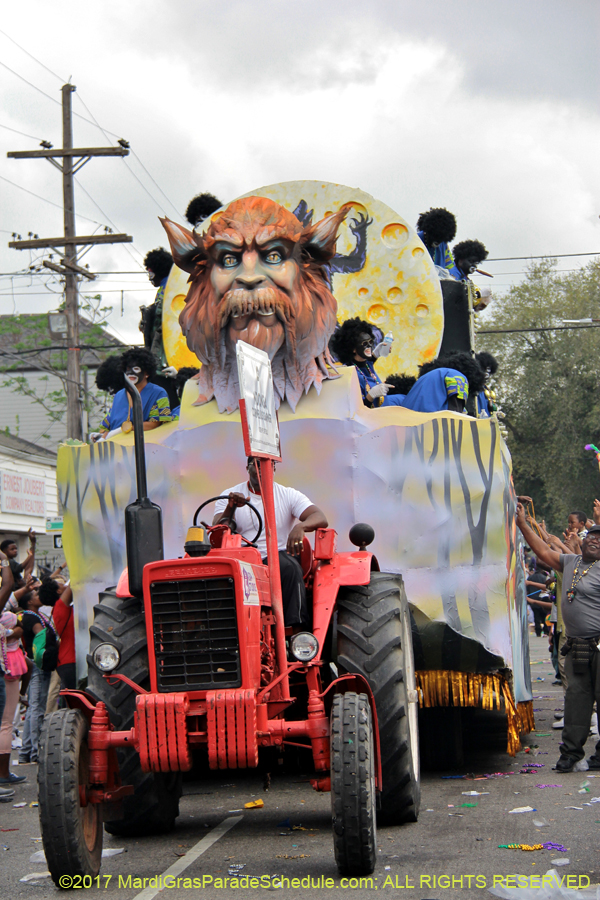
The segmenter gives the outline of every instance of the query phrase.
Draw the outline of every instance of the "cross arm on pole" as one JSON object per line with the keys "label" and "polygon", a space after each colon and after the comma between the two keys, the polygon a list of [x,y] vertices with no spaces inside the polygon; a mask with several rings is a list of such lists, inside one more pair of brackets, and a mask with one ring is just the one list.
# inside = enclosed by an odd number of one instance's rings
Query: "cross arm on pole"
{"label": "cross arm on pole", "polygon": [[12,249],[44,249],[65,246],[91,245],[98,244],[123,243],[133,242],[132,236],[125,234],[107,234],[103,235],[77,236],[68,237],[62,236],[54,238],[26,240],[22,241],[12,241],[7,245]]}
{"label": "cross arm on pole", "polygon": [[11,151],[7,152],[7,157],[16,159],[35,158],[43,158],[54,159],[68,157],[111,157],[115,156],[124,157],[130,154],[129,148],[117,147],[94,147],[92,148],[71,148],[43,149],[31,151]]}

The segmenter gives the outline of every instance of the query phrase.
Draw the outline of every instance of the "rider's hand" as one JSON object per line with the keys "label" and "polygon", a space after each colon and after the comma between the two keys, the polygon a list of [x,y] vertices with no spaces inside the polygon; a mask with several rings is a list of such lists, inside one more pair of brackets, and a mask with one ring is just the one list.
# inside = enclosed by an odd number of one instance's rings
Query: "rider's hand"
{"label": "rider's hand", "polygon": [[302,550],[304,535],[305,534],[304,529],[301,523],[297,523],[292,529],[288,537],[287,544],[287,551],[290,555],[299,556]]}
{"label": "rider's hand", "polygon": [[368,390],[367,394],[368,400],[372,400],[382,396],[386,396],[391,386],[385,383],[381,383],[375,385]]}
{"label": "rider's hand", "polygon": [[379,358],[388,356],[391,351],[392,347],[391,342],[383,341],[374,346],[373,353],[374,358]]}

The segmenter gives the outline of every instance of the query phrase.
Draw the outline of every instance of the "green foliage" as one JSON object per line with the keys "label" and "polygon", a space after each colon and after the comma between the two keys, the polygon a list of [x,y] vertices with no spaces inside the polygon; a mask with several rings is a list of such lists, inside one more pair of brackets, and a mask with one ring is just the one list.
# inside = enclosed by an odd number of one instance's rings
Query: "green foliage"
{"label": "green foliage", "polygon": [[[0,367],[0,386],[10,389],[39,404],[45,412],[48,424],[63,420],[66,416],[67,406],[67,349],[47,349],[58,344],[49,335],[47,314],[0,317],[0,344],[3,349]],[[92,297],[83,296],[80,300],[80,343],[88,348],[107,348],[108,336],[104,326],[112,307],[102,306],[102,298],[99,294]],[[94,421],[102,417],[107,395],[91,390],[85,391],[82,384],[81,391],[83,407]],[[24,365],[45,374],[34,381],[21,373]],[[62,384],[62,390],[48,390],[48,375],[56,376]],[[98,349],[97,353],[102,359],[109,351]],[[63,302],[58,311],[65,311]],[[82,372],[87,367],[82,364]]]}
{"label": "green foliage", "polygon": [[[477,347],[491,351],[499,359],[500,367],[496,376],[497,392],[509,433],[508,442],[512,454],[516,491],[533,497],[538,518],[545,517],[549,527],[555,534],[564,531],[567,514],[577,508],[585,509],[591,518],[593,499],[600,495],[600,476],[594,454],[583,449],[588,442],[600,446],[600,376],[597,369],[600,356],[600,328],[482,335]],[[600,260],[595,260],[576,272],[558,275],[554,259],[531,265],[526,280],[495,302],[479,324],[479,328],[550,328],[563,325],[563,319],[600,318]]]}

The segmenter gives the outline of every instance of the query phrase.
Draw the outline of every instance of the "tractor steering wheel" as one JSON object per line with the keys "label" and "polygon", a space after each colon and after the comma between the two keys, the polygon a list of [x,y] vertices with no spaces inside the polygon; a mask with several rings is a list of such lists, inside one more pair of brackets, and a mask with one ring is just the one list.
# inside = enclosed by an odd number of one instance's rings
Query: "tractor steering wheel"
{"label": "tractor steering wheel", "polygon": [[[257,509],[246,499],[246,505],[254,512],[257,517],[259,525],[256,534],[251,541],[243,537],[241,538],[249,544],[255,544],[262,533],[263,525],[261,516]],[[196,509],[193,520],[193,526],[196,527],[198,516],[202,509],[216,500],[223,499],[229,500],[229,495],[219,495],[219,496],[208,499]]]}

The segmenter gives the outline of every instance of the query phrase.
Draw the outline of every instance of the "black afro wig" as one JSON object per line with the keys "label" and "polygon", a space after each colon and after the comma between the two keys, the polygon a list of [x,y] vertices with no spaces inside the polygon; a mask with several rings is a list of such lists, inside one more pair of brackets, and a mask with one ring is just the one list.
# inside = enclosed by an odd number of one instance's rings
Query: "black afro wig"
{"label": "black afro wig", "polygon": [[148,381],[153,381],[157,371],[157,362],[156,358],[149,350],[139,347],[135,347],[124,352],[121,357],[120,364],[121,373],[124,373],[129,366],[137,366],[148,375]]}
{"label": "black afro wig", "polygon": [[385,383],[392,386],[389,392],[389,395],[400,394],[406,395],[410,390],[417,380],[415,376],[411,376],[406,374],[394,374],[387,377]]}
{"label": "black afro wig", "polygon": [[477,360],[484,370],[491,375],[495,374],[498,368],[499,364],[495,357],[490,353],[486,351],[481,351],[475,354]]}
{"label": "black afro wig", "polygon": [[161,247],[148,252],[144,260],[144,264],[145,268],[153,272],[160,282],[169,275],[173,263],[173,259],[170,253],[165,249]]}
{"label": "black afro wig", "polygon": [[441,368],[449,368],[457,370],[467,378],[470,394],[476,394],[484,389],[486,377],[486,372],[482,367],[476,358],[467,352],[454,352],[438,358],[434,361],[422,364],[419,368],[420,377],[431,371]]}
{"label": "black afro wig", "polygon": [[358,317],[347,320],[337,327],[329,342],[329,347],[335,358],[340,361],[343,365],[349,366],[355,364],[354,356],[354,352],[359,340],[361,334],[366,333],[374,338],[374,334],[372,326],[367,322]]}
{"label": "black afro wig", "polygon": [[452,249],[452,251],[455,261],[467,259],[475,259],[479,264],[488,257],[488,252],[483,243],[477,240],[466,240],[456,244]]}
{"label": "black afro wig", "polygon": [[433,208],[420,214],[417,221],[417,229],[424,232],[431,241],[438,243],[444,242],[448,243],[452,241],[456,234],[456,219],[454,215],[445,208]]}
{"label": "black afro wig", "polygon": [[96,385],[99,390],[108,392],[109,394],[113,395],[123,388],[123,371],[121,367],[121,356],[114,355],[106,358],[100,365],[97,370],[95,381]]}
{"label": "black afro wig", "polygon": [[183,367],[179,369],[175,378],[177,393],[180,400],[182,398],[185,385],[189,379],[193,378],[200,371],[199,368],[189,367]]}
{"label": "black afro wig", "polygon": [[211,214],[220,208],[223,204],[213,194],[205,192],[198,195],[193,198],[188,205],[186,212],[186,218],[190,224],[194,227],[200,223]]}

